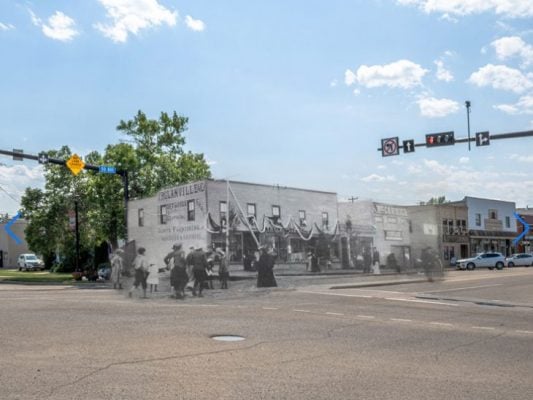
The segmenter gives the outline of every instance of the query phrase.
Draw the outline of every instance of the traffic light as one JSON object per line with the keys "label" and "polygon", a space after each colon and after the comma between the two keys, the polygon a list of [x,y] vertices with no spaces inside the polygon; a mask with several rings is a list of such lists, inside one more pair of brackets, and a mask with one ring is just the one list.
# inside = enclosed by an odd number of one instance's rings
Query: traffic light
{"label": "traffic light", "polygon": [[454,132],[452,131],[450,132],[436,133],[430,134],[426,134],[426,147],[432,147],[450,145],[455,145]]}

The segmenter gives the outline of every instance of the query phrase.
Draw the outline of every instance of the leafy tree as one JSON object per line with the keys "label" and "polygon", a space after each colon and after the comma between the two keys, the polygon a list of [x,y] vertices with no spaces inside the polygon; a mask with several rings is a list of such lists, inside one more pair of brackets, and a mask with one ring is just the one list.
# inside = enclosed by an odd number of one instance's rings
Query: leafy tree
{"label": "leafy tree", "polygon": [[[75,253],[75,235],[69,227],[68,215],[70,210],[74,210],[74,203],[78,202],[81,254],[90,254],[97,247],[106,242],[116,247],[119,239],[125,237],[126,230],[124,218],[124,186],[120,176],[112,174],[101,174],[96,171],[83,171],[75,177],[65,166],[50,164],[45,166],[45,190],[27,188],[21,202],[23,215],[29,222],[26,231],[26,238],[31,249],[49,259],[53,254],[58,253],[67,258],[66,262],[73,266]],[[113,165],[119,170],[128,171],[129,179],[130,197],[151,196],[164,187],[210,177],[209,167],[203,155],[184,151],[185,139],[183,133],[189,120],[174,113],[170,116],[163,112],[158,120],[149,120],[141,110],[132,120],[120,122],[117,129],[132,138],[132,143],[108,144],[103,155],[95,151],[88,154],[85,158],[86,163],[94,165]],[[67,160],[72,154],[68,146],[63,146],[60,150],[48,150],[49,157]]]}
{"label": "leafy tree", "polygon": [[433,197],[425,203],[427,204],[425,205],[436,205],[443,204],[451,202],[445,199],[447,198],[444,196],[441,196],[437,197]]}

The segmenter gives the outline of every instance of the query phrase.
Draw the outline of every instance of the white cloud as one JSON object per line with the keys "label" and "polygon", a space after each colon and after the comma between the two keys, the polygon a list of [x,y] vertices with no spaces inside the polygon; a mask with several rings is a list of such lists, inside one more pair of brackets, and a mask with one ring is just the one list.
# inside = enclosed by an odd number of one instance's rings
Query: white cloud
{"label": "white cloud", "polygon": [[194,31],[200,32],[205,30],[205,23],[202,21],[198,19],[194,20],[191,16],[187,15],[185,19],[185,22],[188,28]]}
{"label": "white cloud", "polygon": [[530,74],[526,76],[521,71],[502,65],[498,65],[488,64],[472,74],[468,80],[468,82],[481,87],[490,86],[495,89],[498,89],[512,91],[516,93],[521,93],[528,89],[533,87],[533,83]]}
{"label": "white cloud", "polygon": [[396,0],[400,5],[411,5],[416,6],[426,13],[438,13],[462,16],[487,12],[493,12],[498,15],[517,18],[524,18],[533,16],[533,0]]}
{"label": "white cloud", "polygon": [[533,94],[531,95],[527,95],[520,97],[517,103],[513,104],[502,104],[494,106],[494,108],[499,110],[508,114],[515,115],[522,114],[533,115]]}
{"label": "white cloud", "polygon": [[15,26],[11,24],[5,24],[1,22],[0,23],[0,31],[6,31],[15,29]]}
{"label": "white cloud", "polygon": [[111,24],[96,23],[94,27],[115,42],[123,43],[127,41],[129,34],[137,35],[140,30],[146,29],[165,24],[169,26],[175,26],[178,14],[177,11],[171,11],[159,4],[157,0],[98,0],[106,10],[106,16],[113,21]]}
{"label": "white cloud", "polygon": [[42,188],[44,184],[43,168],[42,165],[37,165],[31,168],[25,165],[18,164],[9,166],[0,163],[0,187],[4,190],[0,190],[0,210],[8,211],[10,214],[14,214],[20,208],[20,204],[18,202],[24,193],[26,187],[37,187]]}
{"label": "white cloud", "polygon": [[383,176],[376,174],[371,174],[371,175],[361,178],[361,181],[369,183],[370,182],[378,182],[393,181],[397,180],[393,177],[395,176]]}
{"label": "white cloud", "polygon": [[30,9],[28,9],[33,25],[41,28],[44,35],[52,39],[65,42],[70,41],[80,33],[76,30],[76,24],[74,20],[60,11],[57,11],[49,18],[46,24]]}
{"label": "white cloud", "polygon": [[336,87],[338,85],[338,81],[336,79],[330,82],[330,87]]}
{"label": "white cloud", "polygon": [[422,116],[430,118],[435,118],[444,117],[450,114],[457,112],[460,108],[458,102],[448,99],[439,99],[432,97],[421,97],[417,102]]}
{"label": "white cloud", "polygon": [[43,33],[48,37],[55,40],[64,41],[70,41],[80,33],[74,28],[76,24],[74,20],[60,11],[55,11],[57,12],[48,19],[48,25],[43,23],[42,28]]}
{"label": "white cloud", "polygon": [[514,161],[517,161],[527,163],[533,163],[533,155],[525,156],[516,154],[512,154],[509,158]]}
{"label": "white cloud", "polygon": [[511,36],[507,37],[504,37],[494,41],[490,44],[494,47],[497,56],[500,60],[504,60],[508,59],[512,57],[517,57],[521,58],[523,66],[526,67],[533,64],[533,47],[525,42],[518,36]]}
{"label": "white cloud", "polygon": [[454,78],[451,72],[444,67],[444,62],[440,60],[437,60],[433,62],[435,63],[437,67],[436,76],[438,80],[443,80],[441,81],[449,82],[453,81]]}
{"label": "white cloud", "polygon": [[389,64],[369,66],[363,65],[359,67],[355,73],[349,70],[345,71],[345,83],[349,86],[356,82],[365,87],[370,88],[386,86],[394,88],[399,88],[406,89],[421,85],[423,76],[429,71],[412,61],[406,60],[400,60]]}

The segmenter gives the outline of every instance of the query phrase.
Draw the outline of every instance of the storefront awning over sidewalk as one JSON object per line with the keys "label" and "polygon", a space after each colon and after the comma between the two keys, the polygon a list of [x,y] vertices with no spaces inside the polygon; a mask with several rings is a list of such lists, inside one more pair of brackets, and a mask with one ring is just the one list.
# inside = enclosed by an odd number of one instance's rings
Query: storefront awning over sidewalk
{"label": "storefront awning over sidewalk", "polygon": [[486,238],[507,239],[511,239],[517,236],[517,233],[513,232],[501,231],[497,231],[475,230],[469,230],[469,234],[471,238]]}

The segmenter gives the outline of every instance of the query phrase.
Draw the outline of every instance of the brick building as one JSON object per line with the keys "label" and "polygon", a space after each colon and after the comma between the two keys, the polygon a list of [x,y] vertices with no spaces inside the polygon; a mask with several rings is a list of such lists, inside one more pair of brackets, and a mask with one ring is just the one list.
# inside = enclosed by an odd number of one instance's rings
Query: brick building
{"label": "brick building", "polygon": [[161,190],[155,197],[131,200],[128,209],[128,238],[135,241],[137,246],[144,246],[147,250],[147,254],[159,259],[170,250],[174,243],[179,242],[187,249],[191,246],[204,248],[225,247],[226,241],[226,230],[229,224],[229,233],[230,257],[232,261],[240,261],[245,253],[253,253],[257,248],[257,242],[274,248],[280,259],[284,261],[304,261],[306,252],[311,249],[316,248],[318,239],[321,234],[328,239],[332,255],[337,254],[337,248],[333,245],[337,228],[337,193],[241,182],[218,180],[204,180]]}
{"label": "brick building", "polygon": [[[533,250],[533,231],[530,229],[529,233],[524,236],[518,245],[516,251],[519,252],[524,252],[531,253]],[[531,229],[533,229],[533,209],[529,208],[519,209],[516,211],[525,222],[530,225]],[[521,234],[524,230],[524,227],[522,223],[517,223],[517,236]]]}

